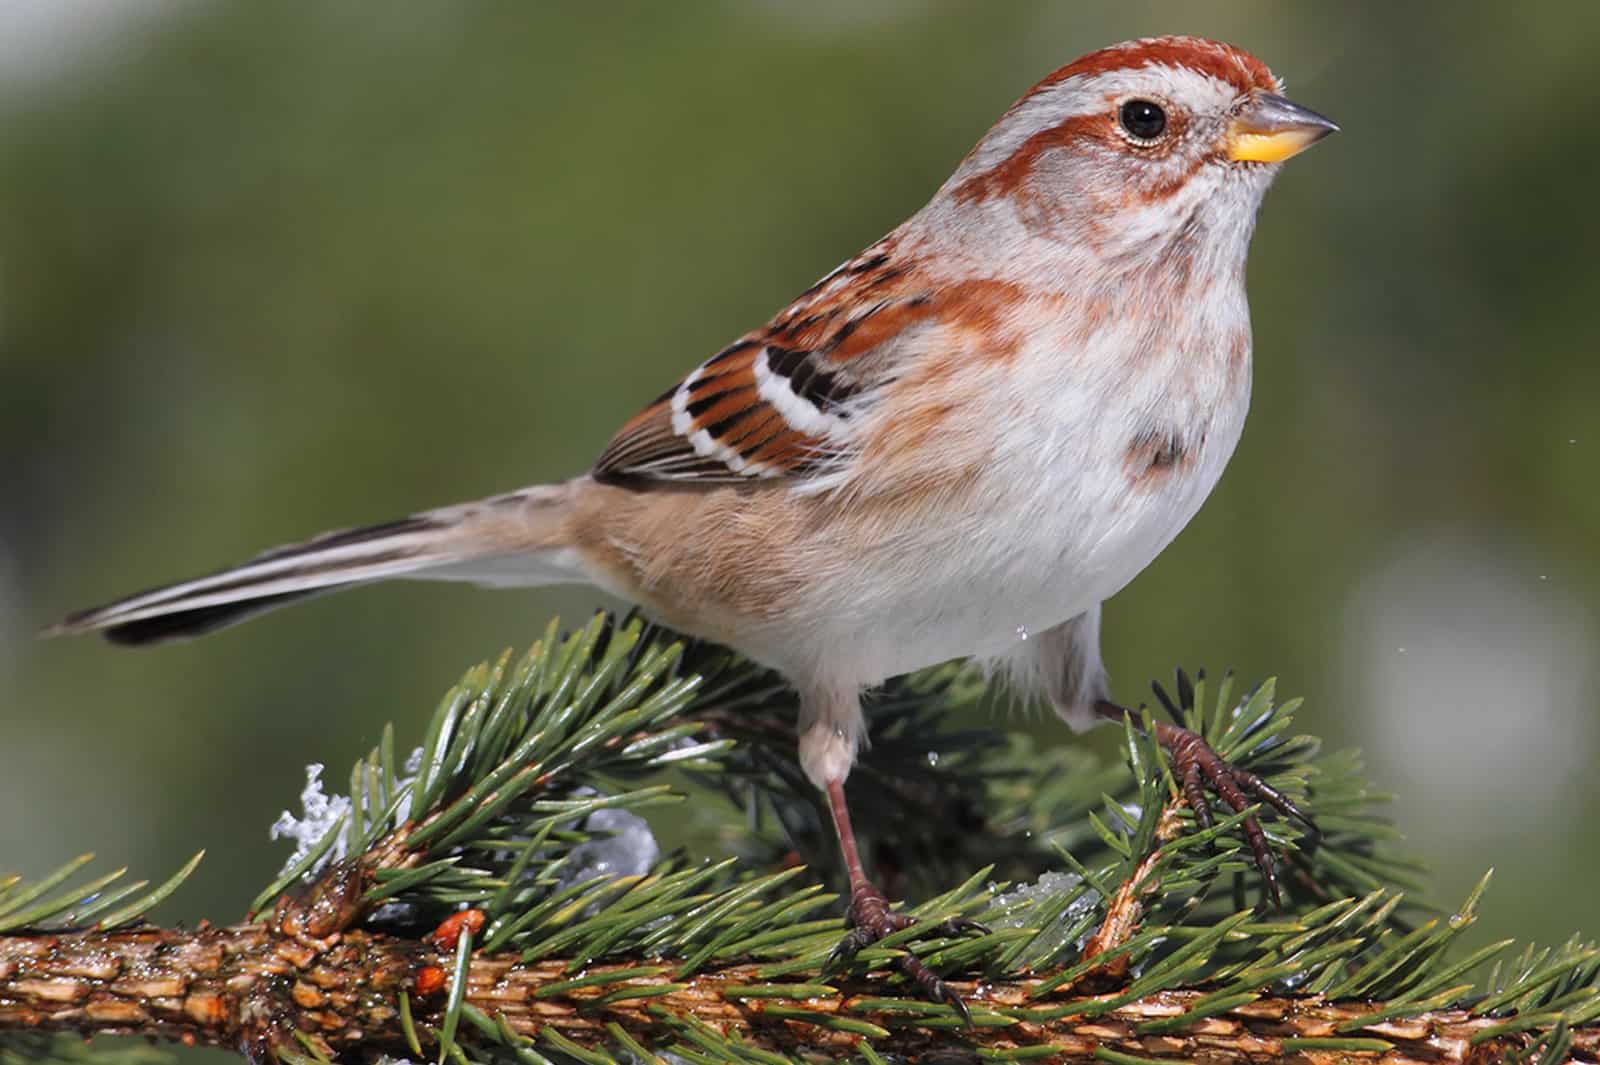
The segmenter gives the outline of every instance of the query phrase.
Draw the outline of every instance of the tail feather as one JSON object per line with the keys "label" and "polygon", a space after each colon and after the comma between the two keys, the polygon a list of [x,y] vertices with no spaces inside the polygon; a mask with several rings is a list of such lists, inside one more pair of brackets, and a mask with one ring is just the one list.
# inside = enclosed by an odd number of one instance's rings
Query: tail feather
{"label": "tail feather", "polygon": [[197,637],[248,619],[257,614],[318,594],[318,589],[277,594],[256,599],[195,608],[109,625],[100,631],[110,642],[126,646],[138,646]]}
{"label": "tail feather", "polygon": [[532,489],[471,504],[431,511],[376,525],[337,531],[262,553],[239,565],[199,578],[145,591],[71,616],[44,631],[45,637],[99,631],[115,643],[139,645],[200,636],[280,606],[333,590],[393,578],[442,579],[532,585],[583,579],[582,575],[562,565],[559,518],[566,495],[562,485]]}

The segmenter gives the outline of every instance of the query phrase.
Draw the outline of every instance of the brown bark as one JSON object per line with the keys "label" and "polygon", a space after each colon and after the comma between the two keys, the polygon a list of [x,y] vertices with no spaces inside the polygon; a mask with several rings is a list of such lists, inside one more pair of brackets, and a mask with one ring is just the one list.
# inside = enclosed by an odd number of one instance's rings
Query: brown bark
{"label": "brown bark", "polygon": [[[1053,1046],[1055,1052],[1032,1061],[1088,1062],[1099,1047],[1143,1057],[1206,1062],[1333,1061],[1431,1062],[1486,1061],[1525,1044],[1515,1033],[1472,1048],[1471,1035],[1501,1022],[1451,1010],[1340,1033],[1340,1023],[1381,1008],[1382,1003],[1329,1003],[1314,997],[1266,998],[1161,1034],[1138,1034],[1137,1025],[1182,1014],[1194,992],[1157,994],[1097,1017],[1047,1015],[1074,995],[1027,999],[1035,980],[980,985],[951,981],[973,1006],[979,1027],[969,1031],[929,1028],[912,1014],[880,1010],[867,1000],[882,997],[883,988],[859,979],[832,981],[833,993],[798,999],[743,997],[737,985],[764,984],[755,965],[731,965],[704,971],[657,996],[597,1002],[619,989],[671,983],[669,967],[625,983],[538,997],[537,990],[572,977],[560,960],[521,964],[505,957],[477,957],[470,963],[465,1000],[490,1016],[501,1015],[513,1031],[537,1040],[548,1028],[590,1047],[605,1043],[607,1022],[617,1023],[647,1048],[667,1046],[678,1038],[659,1010],[695,1018],[764,1050],[785,1051],[806,1047],[844,1057],[864,1038],[817,1022],[844,1016],[887,1030],[871,1040],[879,1053],[926,1061],[930,1052]],[[428,943],[351,931],[318,940],[271,923],[238,927],[0,936],[0,1029],[143,1035],[235,1049],[260,1057],[292,1042],[295,1029],[322,1041],[330,1053],[357,1057],[408,1053],[397,1006],[402,989],[411,995],[417,1025],[438,1028],[452,956]],[[1574,1057],[1600,1061],[1600,1028],[1575,1032]],[[1292,1041],[1353,1037],[1385,1042],[1360,1052]],[[1003,1024],[986,1007],[1024,1018]],[[619,967],[589,966],[586,976]],[[793,1016],[800,1008],[816,1019]]]}

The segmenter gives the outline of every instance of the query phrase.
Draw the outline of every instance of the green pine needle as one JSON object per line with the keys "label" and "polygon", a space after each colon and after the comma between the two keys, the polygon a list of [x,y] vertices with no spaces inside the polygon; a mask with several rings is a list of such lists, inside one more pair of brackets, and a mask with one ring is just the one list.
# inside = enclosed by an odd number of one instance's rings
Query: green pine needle
{"label": "green pine needle", "polygon": [[[1282,791],[1320,823],[1320,840],[1268,810],[1217,810],[1204,831],[1183,808],[1165,751],[1149,737],[1150,711],[1140,709],[1123,722],[1121,761],[1103,765],[1080,748],[1037,750],[1021,736],[952,725],[950,713],[984,699],[987,686],[970,672],[947,666],[888,683],[867,705],[873,743],[850,781],[864,851],[890,848],[906,869],[916,924],[860,951],[840,980],[869,974],[881,992],[826,1011],[806,1005],[842,986],[824,973],[840,936],[837,868],[827,815],[792,757],[795,697],[773,673],[712,646],[685,641],[635,619],[598,615],[572,634],[552,624],[526,654],[476,665],[436,704],[409,759],[393,728],[349,772],[350,809],[255,899],[258,911],[338,855],[366,856],[365,912],[374,930],[413,935],[467,905],[485,913],[484,930],[461,935],[437,1031],[419,1025],[403,994],[396,1007],[413,1058],[430,1044],[440,1065],[634,1061],[781,1062],[790,1060],[672,1010],[668,998],[720,964],[758,962],[756,982],[719,985],[725,999],[757,1005],[762,1015],[859,1037],[854,1060],[882,1063],[896,1024],[958,1030],[964,1022],[949,1005],[921,1000],[897,967],[906,949],[947,975],[1035,981],[1026,1008],[971,1007],[977,1028],[1095,1017],[1159,991],[1198,990],[1183,1014],[1142,1022],[1140,1035],[1170,1033],[1269,996],[1310,992],[1373,1006],[1328,1038],[1284,1040],[1287,1051],[1379,1053],[1392,1044],[1359,1034],[1374,1025],[1453,1007],[1494,1020],[1474,1041],[1513,1037],[1523,1059],[1559,1057],[1579,1026],[1600,1020],[1600,948],[1578,941],[1512,955],[1505,941],[1458,956],[1454,948],[1476,919],[1487,876],[1453,914],[1413,901],[1420,870],[1402,852],[1358,757],[1294,732],[1297,701],[1279,702],[1271,679],[1235,700],[1232,678],[1178,677],[1171,709],[1222,753]],[[69,886],[90,859],[85,855],[36,880],[0,880],[0,932],[132,923],[169,896],[194,869],[198,856],[153,891],[114,872]],[[698,811],[725,799],[726,822],[744,825],[740,855],[703,863],[678,852],[628,876],[598,875],[583,856],[608,839],[601,811],[653,815],[693,798]],[[572,1001],[595,1019],[593,1043],[547,1027],[530,1039],[466,1001],[466,973],[474,953],[557,960],[569,975],[536,990],[540,1001]],[[1257,815],[1283,857],[1284,911],[1256,908],[1264,889],[1241,835],[1246,814]],[[1137,925],[1088,962],[1081,955],[1120,889],[1136,878]],[[664,1034],[649,1048],[607,1011],[640,1005]],[[983,922],[990,931],[949,939],[938,926],[956,917]],[[1055,1051],[1034,1046],[978,1054],[993,1061],[1028,1061]],[[284,1049],[286,1061],[318,1062],[315,1043]],[[1099,1060],[1134,1065],[1145,1060],[1101,1046]],[[145,1059],[94,1056],[98,1065],[144,1065]],[[16,1061],[11,1039],[0,1043],[0,1065]]]}

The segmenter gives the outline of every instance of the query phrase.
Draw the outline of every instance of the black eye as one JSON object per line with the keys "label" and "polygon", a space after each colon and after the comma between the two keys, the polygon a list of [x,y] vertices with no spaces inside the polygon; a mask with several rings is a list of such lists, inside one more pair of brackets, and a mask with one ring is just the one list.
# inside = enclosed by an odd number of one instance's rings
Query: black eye
{"label": "black eye", "polygon": [[1154,141],[1166,130],[1167,119],[1165,111],[1157,104],[1149,100],[1135,99],[1122,104],[1119,114],[1119,121],[1125,131],[1134,138],[1143,141]]}

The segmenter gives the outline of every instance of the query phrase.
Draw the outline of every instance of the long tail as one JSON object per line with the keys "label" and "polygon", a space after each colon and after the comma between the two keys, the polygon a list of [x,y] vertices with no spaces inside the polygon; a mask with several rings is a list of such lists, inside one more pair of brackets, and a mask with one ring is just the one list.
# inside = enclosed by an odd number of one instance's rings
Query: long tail
{"label": "long tail", "polygon": [[529,586],[584,581],[563,547],[572,486],[551,484],[468,504],[429,511],[382,524],[327,533],[307,541],[270,550],[237,566],[203,577],[153,589],[74,614],[44,631],[45,637],[99,631],[115,643],[137,645],[198,636],[301,599],[352,586],[393,578],[456,580],[502,586]]}

